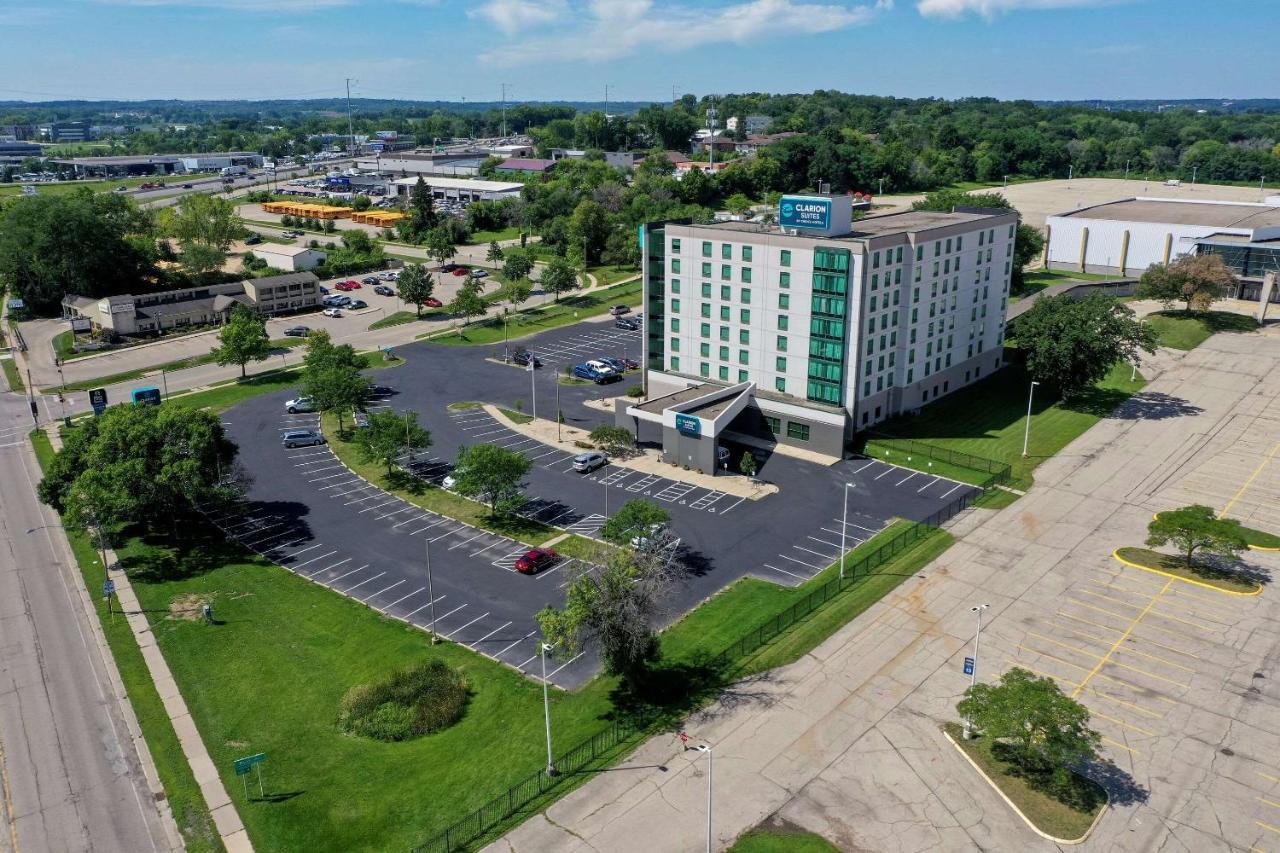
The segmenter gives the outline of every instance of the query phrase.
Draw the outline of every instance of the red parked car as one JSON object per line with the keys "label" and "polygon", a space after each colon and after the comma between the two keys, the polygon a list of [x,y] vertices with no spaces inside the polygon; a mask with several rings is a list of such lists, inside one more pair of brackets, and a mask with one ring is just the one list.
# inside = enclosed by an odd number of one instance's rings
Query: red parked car
{"label": "red parked car", "polygon": [[470,274],[470,268],[465,266],[459,266],[452,270],[452,275],[461,277],[462,276],[466,276]]}
{"label": "red parked car", "polygon": [[352,282],[348,281],[343,281],[334,285],[334,288],[339,291],[350,291],[355,289]]}
{"label": "red parked car", "polygon": [[554,564],[559,557],[552,549],[535,548],[526,552],[515,561],[515,569],[522,573],[532,575]]}
{"label": "red parked car", "polygon": [[443,307],[443,303],[439,299],[432,297],[428,297],[424,303],[427,307],[434,308],[439,308]]}
{"label": "red parked car", "polygon": [[354,280],[348,280],[344,283],[350,286],[350,289],[361,289],[362,287],[361,282]]}

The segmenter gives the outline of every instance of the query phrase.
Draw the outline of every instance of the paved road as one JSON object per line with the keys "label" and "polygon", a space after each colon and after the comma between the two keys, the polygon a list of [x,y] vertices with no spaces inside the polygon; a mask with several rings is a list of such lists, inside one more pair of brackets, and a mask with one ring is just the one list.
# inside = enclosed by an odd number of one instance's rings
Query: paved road
{"label": "paved road", "polygon": [[5,806],[0,833],[0,851],[162,851],[170,847],[109,676],[114,664],[107,661],[88,620],[75,581],[75,571],[54,515],[35,500],[33,484],[40,476],[26,436],[31,424],[26,402],[14,394],[0,394],[0,609],[0,770]]}
{"label": "paved road", "polygon": [[[1280,457],[1269,457],[1280,444],[1280,329],[1256,335],[1220,335],[1187,354],[1159,353],[1166,370],[1140,394],[1040,467],[1030,493],[1003,511],[976,510],[961,519],[960,541],[901,588],[794,664],[738,686],[728,701],[686,722],[690,733],[714,745],[716,849],[771,815],[825,836],[842,849],[887,852],[1061,849],[1030,832],[939,733],[969,681],[961,669],[964,656],[973,654],[974,604],[991,603],[983,631],[978,677],[988,681],[1015,664],[1049,676],[1090,709],[1107,762],[1091,768],[1114,801],[1081,851],[1268,851],[1280,849],[1280,692],[1277,688],[1280,555],[1252,552],[1245,559],[1260,576],[1273,579],[1256,598],[1240,598],[1123,566],[1111,557],[1113,547],[1141,543],[1153,512],[1198,500],[1263,529],[1280,530]],[[613,772],[602,774],[488,848],[492,853],[701,850],[705,821],[706,759],[667,735],[652,739]]]}

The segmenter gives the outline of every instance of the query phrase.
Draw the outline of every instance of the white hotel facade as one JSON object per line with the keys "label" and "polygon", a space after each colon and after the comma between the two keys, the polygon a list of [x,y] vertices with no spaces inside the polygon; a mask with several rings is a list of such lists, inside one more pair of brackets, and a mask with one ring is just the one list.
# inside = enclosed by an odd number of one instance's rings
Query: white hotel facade
{"label": "white hotel facade", "polygon": [[701,468],[714,467],[716,442],[725,433],[738,433],[839,457],[855,431],[929,403],[1000,368],[1017,214],[1013,210],[963,209],[948,213],[915,211],[852,220],[849,196],[789,196],[780,201],[779,225],[733,222],[706,224],[667,222],[644,227],[646,402],[619,411],[619,419],[640,434],[644,423],[661,424],[666,458]]}

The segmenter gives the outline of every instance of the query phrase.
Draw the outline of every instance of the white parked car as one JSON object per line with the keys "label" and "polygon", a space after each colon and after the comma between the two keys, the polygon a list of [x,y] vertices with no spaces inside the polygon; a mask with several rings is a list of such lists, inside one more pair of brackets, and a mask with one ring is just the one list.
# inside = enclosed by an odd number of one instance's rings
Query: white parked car
{"label": "white parked car", "polygon": [[304,396],[299,397],[285,402],[285,409],[289,414],[306,413],[311,413],[315,411],[313,403],[311,399]]}
{"label": "white parked car", "polygon": [[343,316],[340,310],[336,307],[332,307],[326,309],[322,312],[324,316],[336,318],[339,318]]}

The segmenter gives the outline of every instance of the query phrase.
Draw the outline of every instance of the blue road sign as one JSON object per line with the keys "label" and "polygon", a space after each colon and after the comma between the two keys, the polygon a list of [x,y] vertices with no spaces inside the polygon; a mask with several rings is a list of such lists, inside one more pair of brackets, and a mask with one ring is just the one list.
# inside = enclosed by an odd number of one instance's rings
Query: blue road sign
{"label": "blue road sign", "polygon": [[108,402],[107,392],[105,388],[98,388],[90,391],[89,396],[90,400],[95,416],[99,416],[104,412]]}
{"label": "blue road sign", "polygon": [[103,594],[104,598],[110,598],[115,592],[115,584],[113,580],[108,579],[103,582]]}
{"label": "blue road sign", "polygon": [[975,668],[975,659],[971,657],[964,657],[964,675],[973,675]]}
{"label": "blue road sign", "polygon": [[249,773],[251,768],[258,764],[265,761],[267,757],[265,752],[242,758],[236,759],[234,763],[234,768],[237,775],[244,775]]}

